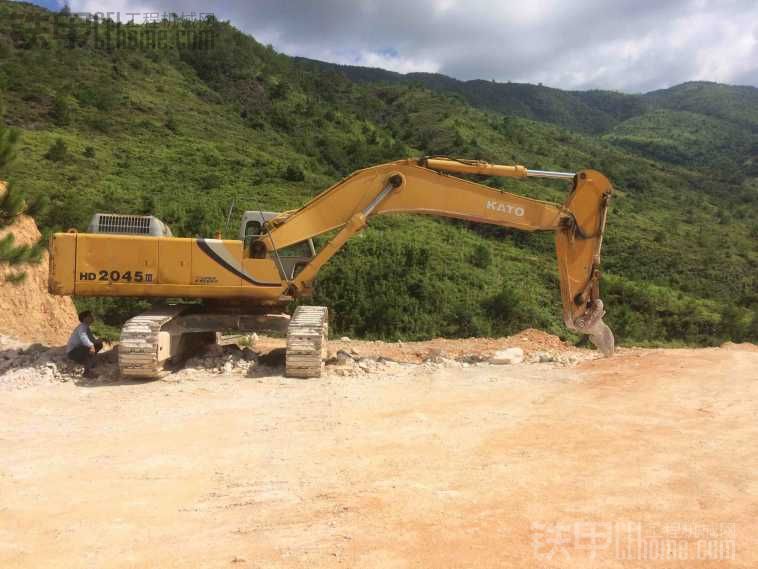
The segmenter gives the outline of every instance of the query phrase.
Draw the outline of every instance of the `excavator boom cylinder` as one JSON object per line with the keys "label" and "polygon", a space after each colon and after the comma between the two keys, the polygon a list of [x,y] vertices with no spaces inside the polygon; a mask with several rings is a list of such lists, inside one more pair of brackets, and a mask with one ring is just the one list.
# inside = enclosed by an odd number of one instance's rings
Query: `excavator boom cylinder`
{"label": "excavator boom cylinder", "polygon": [[492,164],[482,161],[442,158],[424,158],[419,161],[419,164],[430,169],[449,172],[501,177],[513,177],[517,178],[532,177],[572,180],[576,174],[572,172],[566,172],[535,170],[528,169],[521,165],[504,165]]}
{"label": "excavator boom cylinder", "polygon": [[554,179],[565,179],[570,180],[574,178],[577,174],[570,172],[547,171],[537,170],[533,170],[527,169],[527,177],[549,178]]}
{"label": "excavator boom cylinder", "polygon": [[439,158],[425,158],[420,161],[420,165],[433,170],[469,174],[503,177],[523,178],[527,176],[527,170],[524,166],[518,165],[499,165],[481,161],[458,160]]}

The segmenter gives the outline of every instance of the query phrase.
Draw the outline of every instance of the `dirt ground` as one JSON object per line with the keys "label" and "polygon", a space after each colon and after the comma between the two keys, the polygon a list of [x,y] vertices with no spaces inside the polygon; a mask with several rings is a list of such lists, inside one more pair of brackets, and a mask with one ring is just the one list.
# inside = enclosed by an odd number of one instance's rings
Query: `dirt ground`
{"label": "dirt ground", "polygon": [[0,567],[163,568],[188,567],[363,567],[367,568],[470,567],[610,568],[623,567],[758,567],[758,352],[755,347],[732,346],[718,349],[624,350],[615,358],[583,361],[572,368],[546,363],[435,369],[410,365],[356,377],[329,376],[316,380],[198,374],[154,382],[52,383],[1,393],[0,415]]}

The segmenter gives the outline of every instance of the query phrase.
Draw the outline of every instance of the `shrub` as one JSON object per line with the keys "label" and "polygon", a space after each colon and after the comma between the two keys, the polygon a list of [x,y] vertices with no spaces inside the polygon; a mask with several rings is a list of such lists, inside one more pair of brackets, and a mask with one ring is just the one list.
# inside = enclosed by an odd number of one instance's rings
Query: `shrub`
{"label": "shrub", "polygon": [[305,181],[305,175],[302,169],[298,166],[290,164],[285,170],[283,175],[283,179],[290,181],[296,182]]}
{"label": "shrub", "polygon": [[177,134],[179,129],[178,124],[174,115],[170,110],[167,114],[164,126],[173,133]]}
{"label": "shrub", "polygon": [[59,95],[55,97],[50,114],[51,118],[56,125],[63,126],[70,124],[72,114],[70,104],[67,96]]}
{"label": "shrub", "polygon": [[492,264],[492,255],[490,249],[484,244],[478,244],[475,248],[470,259],[471,264],[479,268],[486,269]]}
{"label": "shrub", "polygon": [[50,161],[57,162],[61,162],[65,160],[68,156],[68,151],[66,143],[60,137],[53,143],[52,143],[44,157]]}
{"label": "shrub", "polygon": [[217,174],[212,172],[206,174],[201,178],[200,183],[202,189],[207,191],[218,188],[222,185],[222,178]]}

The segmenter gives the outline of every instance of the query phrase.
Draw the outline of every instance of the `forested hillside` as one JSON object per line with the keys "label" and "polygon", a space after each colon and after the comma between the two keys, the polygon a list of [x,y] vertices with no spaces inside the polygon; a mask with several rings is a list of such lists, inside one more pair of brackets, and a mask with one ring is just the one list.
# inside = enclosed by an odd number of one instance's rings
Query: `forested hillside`
{"label": "forested hillside", "polygon": [[[758,339],[758,166],[758,90],[711,84],[687,84],[645,95],[625,95],[603,91],[567,92],[538,86],[459,81],[439,75],[403,76],[379,70],[347,68],[287,57],[219,21],[201,24],[213,42],[170,42],[161,48],[103,45],[89,27],[66,16],[56,28],[26,24],[52,15],[30,4],[0,2],[0,87],[6,122],[23,135],[12,176],[17,189],[48,205],[36,221],[44,231],[85,227],[93,212],[151,213],[167,221],[177,235],[209,234],[219,229],[232,238],[242,209],[291,210],[357,168],[410,156],[441,154],[559,170],[595,168],[607,174],[616,188],[605,241],[603,294],[610,323],[622,343],[714,343],[726,340]],[[378,217],[322,271],[316,301],[331,306],[335,333],[369,337],[410,338],[506,334],[531,325],[564,335],[551,235],[529,234],[417,216]],[[484,179],[485,184],[561,202],[566,189],[562,183]],[[106,301],[96,304],[109,324],[117,325],[138,303]],[[144,33],[144,26],[122,26],[127,32]],[[236,204],[231,224],[225,218],[231,203]]]}

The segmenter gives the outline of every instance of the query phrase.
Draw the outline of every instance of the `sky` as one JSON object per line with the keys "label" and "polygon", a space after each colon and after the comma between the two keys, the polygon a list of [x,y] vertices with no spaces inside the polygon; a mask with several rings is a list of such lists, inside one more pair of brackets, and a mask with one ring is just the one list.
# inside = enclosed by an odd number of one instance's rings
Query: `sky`
{"label": "sky", "polygon": [[[475,79],[537,83],[565,89],[610,89],[628,92],[645,92],[697,79],[758,87],[758,0],[301,0],[229,0],[218,2],[195,0],[136,0],[132,3],[115,0],[69,0],[73,12],[169,13],[186,14],[211,13],[284,53],[344,64],[379,67],[404,73],[417,71],[442,73],[462,80]],[[60,0],[39,0],[39,4],[53,5]]]}

